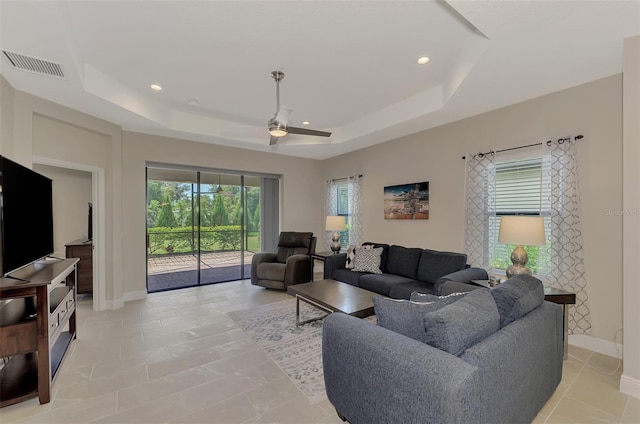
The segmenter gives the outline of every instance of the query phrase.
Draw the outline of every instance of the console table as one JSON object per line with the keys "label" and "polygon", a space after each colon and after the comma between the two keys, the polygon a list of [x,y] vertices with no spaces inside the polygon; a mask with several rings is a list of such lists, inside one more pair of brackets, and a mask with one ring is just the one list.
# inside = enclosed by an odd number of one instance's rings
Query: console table
{"label": "console table", "polygon": [[[0,329],[0,357],[9,359],[0,372],[0,408],[38,396],[41,404],[48,403],[51,397],[51,387],[64,357],[72,340],[76,337],[76,290],[77,278],[76,265],[79,259],[53,259],[33,263],[9,275],[10,278],[0,278],[0,314],[2,318]],[[36,302],[35,311],[32,305],[34,295]]]}
{"label": "console table", "polygon": [[545,300],[562,305],[563,311],[563,325],[564,359],[568,359],[568,310],[567,305],[576,303],[576,295],[577,294],[560,289],[548,286],[544,286]]}
{"label": "console table", "polygon": [[[317,260],[324,262],[327,258],[337,253],[328,250],[327,252],[317,252],[310,254],[311,277],[311,282],[315,281],[314,280],[314,261]],[[342,253],[343,252],[338,252],[338,253]]]}

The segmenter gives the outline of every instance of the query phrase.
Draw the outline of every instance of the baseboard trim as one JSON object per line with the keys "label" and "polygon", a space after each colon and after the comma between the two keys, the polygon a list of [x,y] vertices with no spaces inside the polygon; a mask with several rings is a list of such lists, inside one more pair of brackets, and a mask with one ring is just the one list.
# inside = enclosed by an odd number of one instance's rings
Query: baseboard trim
{"label": "baseboard trim", "polygon": [[105,309],[108,310],[115,310],[124,307],[124,301],[121,297],[120,299],[112,300],[107,299],[105,302]]}
{"label": "baseboard trim", "polygon": [[640,399],[640,380],[632,378],[623,374],[620,379],[620,392],[633,397]]}
{"label": "baseboard trim", "polygon": [[128,292],[124,293],[124,302],[139,300],[145,299],[147,296],[147,291],[145,290],[139,290],[141,291]]}
{"label": "baseboard trim", "polygon": [[623,349],[622,345],[605,340],[586,335],[569,335],[568,343],[571,345],[616,358],[622,358],[623,354]]}

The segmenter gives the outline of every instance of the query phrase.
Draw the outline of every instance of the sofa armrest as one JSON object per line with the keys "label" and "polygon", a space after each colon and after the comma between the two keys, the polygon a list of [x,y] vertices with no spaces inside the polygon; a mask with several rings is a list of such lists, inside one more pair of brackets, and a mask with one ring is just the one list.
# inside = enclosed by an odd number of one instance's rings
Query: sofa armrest
{"label": "sofa armrest", "polygon": [[478,398],[477,394],[480,390],[478,368],[465,362],[453,355],[368,322],[340,313],[333,313],[324,320],[322,347],[324,376],[327,396],[338,412],[353,424],[378,422],[383,423],[466,423],[475,421],[473,399]]}
{"label": "sofa armrest", "polygon": [[[471,267],[448,274],[439,278],[434,285],[434,293],[437,295],[451,294],[449,293],[441,293],[441,286],[446,282],[464,283],[469,284],[473,280],[488,280],[488,274],[485,269],[479,268]],[[450,283],[447,287],[454,287]],[[458,290],[461,291],[470,291],[468,290]]]}
{"label": "sofa armrest", "polygon": [[338,254],[327,256],[324,262],[324,279],[334,279],[334,271],[341,269],[345,269],[346,263],[346,253],[342,253]]}
{"label": "sofa armrest", "polygon": [[305,283],[311,281],[311,270],[310,255],[296,254],[288,257],[286,264],[284,283],[285,289],[290,285],[301,283]]}
{"label": "sofa armrest", "polygon": [[252,259],[251,268],[251,281],[252,285],[258,285],[257,270],[258,264],[266,262],[276,262],[277,255],[274,253],[255,253]]}

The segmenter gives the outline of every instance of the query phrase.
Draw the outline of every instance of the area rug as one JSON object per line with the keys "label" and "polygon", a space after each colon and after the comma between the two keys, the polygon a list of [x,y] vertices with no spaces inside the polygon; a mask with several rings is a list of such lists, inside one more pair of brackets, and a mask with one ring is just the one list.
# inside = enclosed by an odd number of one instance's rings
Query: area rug
{"label": "area rug", "polygon": [[[316,321],[297,327],[295,323],[295,299],[288,299],[248,310],[229,312],[229,317],[241,327],[276,363],[307,397],[313,404],[325,398],[325,390],[322,363],[321,343],[322,339],[322,320]],[[302,320],[327,315],[323,311],[301,302],[300,307]]]}

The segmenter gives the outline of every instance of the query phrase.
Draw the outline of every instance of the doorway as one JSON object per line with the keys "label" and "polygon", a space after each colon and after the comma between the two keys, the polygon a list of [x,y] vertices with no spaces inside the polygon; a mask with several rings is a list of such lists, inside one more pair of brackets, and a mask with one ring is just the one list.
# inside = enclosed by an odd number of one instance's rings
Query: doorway
{"label": "doorway", "polygon": [[147,292],[155,292],[244,279],[250,277],[250,266],[253,255],[260,250],[262,222],[260,210],[261,206],[261,176],[229,171],[176,168],[148,165],[146,170],[147,204]]}

